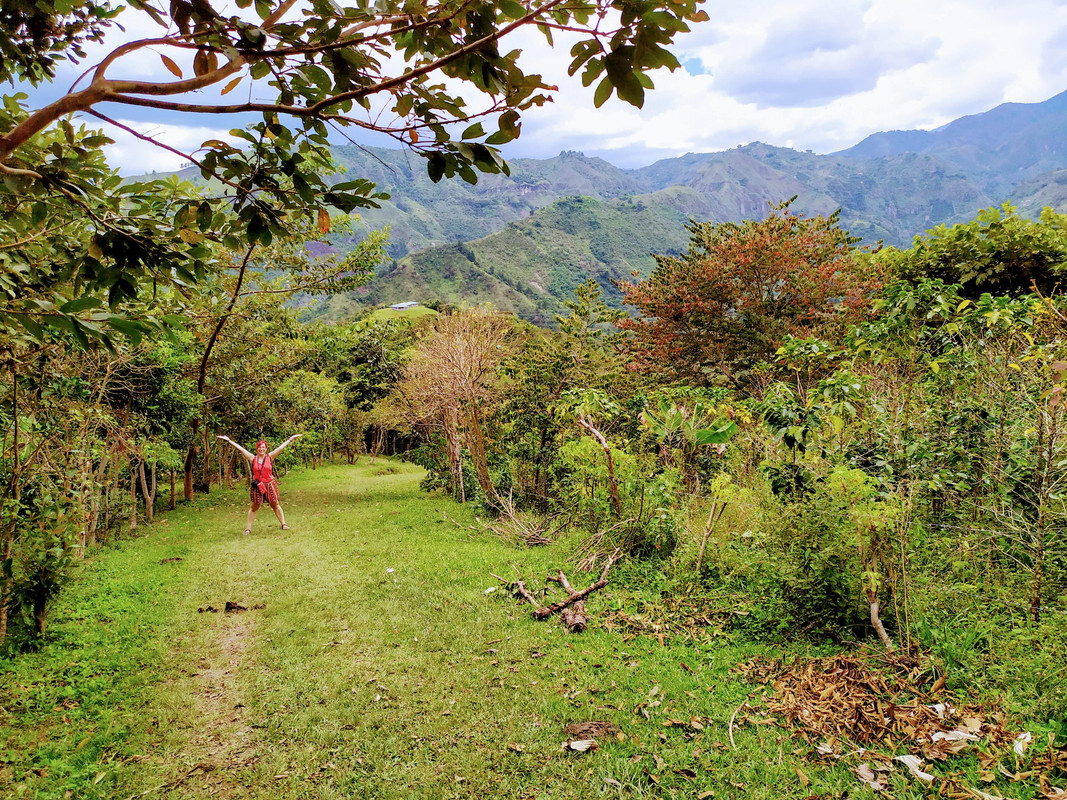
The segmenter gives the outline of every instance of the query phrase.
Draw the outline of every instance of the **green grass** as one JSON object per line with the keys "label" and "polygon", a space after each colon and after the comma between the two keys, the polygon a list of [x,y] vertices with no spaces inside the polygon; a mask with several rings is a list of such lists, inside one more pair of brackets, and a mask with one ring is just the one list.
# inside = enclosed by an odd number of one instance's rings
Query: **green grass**
{"label": "green grass", "polygon": [[378,309],[369,314],[367,318],[372,321],[383,322],[401,319],[414,322],[429,316],[436,316],[437,312],[432,309],[422,305],[418,305],[407,309],[393,309],[388,307]]}
{"label": "green grass", "polygon": [[[51,639],[41,650],[0,663],[0,796],[41,798],[226,797],[285,798],[568,798],[635,797],[802,797],[810,793],[872,797],[842,766],[818,767],[806,762],[811,750],[776,727],[747,725],[728,731],[729,719],[753,689],[729,673],[734,664],[770,650],[715,634],[687,643],[613,632],[600,623],[611,611],[654,599],[612,584],[589,599],[592,628],[580,635],[566,633],[556,621],[538,622],[498,586],[491,574],[525,577],[536,586],[550,570],[567,567],[566,545],[519,551],[476,529],[466,509],[418,491],[419,470],[394,461],[364,462],[355,467],[333,466],[286,476],[282,498],[292,530],[282,532],[268,509],[261,512],[251,536],[242,536],[246,493],[219,491],[173,513],[137,538],[95,554],[54,610]],[[623,732],[595,753],[561,752],[565,723],[610,720]],[[243,614],[221,613],[227,600],[249,607]],[[913,796],[901,777],[898,797]],[[805,789],[795,767],[812,780]],[[573,574],[576,586],[591,579]]]}

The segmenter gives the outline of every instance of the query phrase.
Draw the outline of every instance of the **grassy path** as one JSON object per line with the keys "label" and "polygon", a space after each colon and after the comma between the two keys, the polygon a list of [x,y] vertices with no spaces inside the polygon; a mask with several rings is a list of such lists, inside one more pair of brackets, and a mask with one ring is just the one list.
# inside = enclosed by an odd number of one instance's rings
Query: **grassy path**
{"label": "grassy path", "polygon": [[[98,554],[54,611],[53,641],[41,651],[0,664],[0,796],[41,798],[228,797],[283,798],[511,798],[807,796],[790,759],[791,743],[753,726],[735,732],[737,750],[729,747],[727,721],[750,689],[728,677],[729,668],[756,651],[711,639],[696,649],[594,628],[575,637],[553,622],[536,622],[508,596],[484,591],[497,583],[489,573],[537,576],[567,564],[560,549],[519,550],[444,519],[443,511],[465,523],[464,509],[418,491],[419,471],[393,461],[292,474],[283,481],[283,502],[293,530],[282,532],[268,510],[261,512],[252,536],[242,536],[245,492],[218,492],[174,513],[140,537]],[[596,719],[613,721],[624,733],[595,753],[562,753],[563,724]],[[592,618],[626,601],[610,586],[589,602]],[[855,787],[842,773],[821,776],[821,792]],[[250,608],[242,613],[222,613],[227,600]],[[669,724],[697,718],[699,727]]]}

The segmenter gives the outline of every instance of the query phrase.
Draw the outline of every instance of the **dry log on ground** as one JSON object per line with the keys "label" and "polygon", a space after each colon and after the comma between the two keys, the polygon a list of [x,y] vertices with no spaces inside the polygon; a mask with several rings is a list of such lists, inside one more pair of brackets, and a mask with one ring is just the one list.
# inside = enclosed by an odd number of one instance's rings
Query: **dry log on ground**
{"label": "dry log on ground", "polygon": [[587,626],[587,618],[585,614],[585,610],[584,601],[578,601],[571,607],[563,610],[562,615],[563,622],[567,625],[571,632],[579,633],[585,630]]}
{"label": "dry log on ground", "polygon": [[605,565],[599,580],[582,590],[574,591],[566,581],[566,577],[560,572],[561,579],[559,581],[569,593],[569,597],[545,607],[534,609],[533,616],[538,619],[545,619],[583,599],[593,592],[607,585],[607,575],[614,561],[609,560]]}
{"label": "dry log on ground", "polygon": [[557,603],[534,610],[534,620],[544,620],[551,618],[553,614],[577,603],[580,599],[584,599],[597,590],[607,586],[607,571],[611,569],[611,563],[604,565],[604,570],[599,580],[579,592],[575,592],[566,599],[562,599]]}
{"label": "dry log on ground", "polygon": [[567,598],[544,607],[521,579],[510,583],[500,576],[491,573],[493,577],[510,587],[533,607],[532,616],[536,619],[545,619],[560,612],[564,623],[574,633],[585,631],[588,624],[584,599],[597,590],[606,586],[608,573],[617,558],[617,553],[611,556],[605,564],[598,580],[583,590],[575,590],[561,569],[556,576],[548,576],[547,581],[558,583],[568,594]]}

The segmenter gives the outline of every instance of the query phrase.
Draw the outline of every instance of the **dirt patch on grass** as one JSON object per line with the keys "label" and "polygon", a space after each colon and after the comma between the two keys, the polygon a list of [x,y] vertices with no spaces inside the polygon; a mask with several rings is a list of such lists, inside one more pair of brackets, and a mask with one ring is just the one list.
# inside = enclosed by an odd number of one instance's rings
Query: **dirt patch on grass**
{"label": "dirt patch on grass", "polygon": [[197,721],[190,740],[190,755],[196,757],[202,775],[201,786],[217,797],[241,796],[247,792],[237,775],[237,771],[250,767],[256,758],[253,736],[240,691],[240,675],[248,666],[248,651],[254,635],[255,619],[247,615],[230,615],[219,620],[219,637],[208,667],[199,671],[195,677],[197,689],[195,701],[198,708]]}
{"label": "dirt patch on grass", "polygon": [[202,648],[195,672],[190,672],[187,679],[172,687],[172,691],[189,693],[188,739],[177,760],[181,771],[166,783],[148,791],[172,791],[180,795],[232,798],[249,796],[248,780],[240,774],[252,768],[257,760],[254,732],[242,698],[241,677],[251,666],[250,653],[255,634],[256,619],[250,614],[218,615],[210,644]]}

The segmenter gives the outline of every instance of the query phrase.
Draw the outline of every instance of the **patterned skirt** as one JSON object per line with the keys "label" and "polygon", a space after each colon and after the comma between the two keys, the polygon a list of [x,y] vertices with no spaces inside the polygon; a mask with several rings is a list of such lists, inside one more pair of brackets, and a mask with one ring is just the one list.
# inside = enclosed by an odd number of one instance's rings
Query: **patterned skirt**
{"label": "patterned skirt", "polygon": [[265,484],[261,483],[258,487],[250,487],[250,500],[253,505],[257,506],[265,502],[272,506],[279,502],[278,483],[272,479],[270,482]]}

